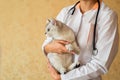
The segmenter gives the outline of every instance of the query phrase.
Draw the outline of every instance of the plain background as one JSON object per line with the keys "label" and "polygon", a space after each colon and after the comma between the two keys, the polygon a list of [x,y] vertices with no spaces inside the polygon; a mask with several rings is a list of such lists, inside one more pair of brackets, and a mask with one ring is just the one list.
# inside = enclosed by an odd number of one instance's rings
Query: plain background
{"label": "plain background", "polygon": [[[46,59],[41,49],[41,46],[44,40],[45,40],[45,36],[44,34],[46,21],[48,18],[55,17],[63,7],[76,3],[77,0],[0,0],[0,80],[52,80],[52,79],[47,69],[47,66]],[[103,80],[120,80],[120,49],[108,73],[103,76]],[[115,11],[117,12],[119,19],[119,25],[120,23],[120,0],[104,0],[105,3]]]}

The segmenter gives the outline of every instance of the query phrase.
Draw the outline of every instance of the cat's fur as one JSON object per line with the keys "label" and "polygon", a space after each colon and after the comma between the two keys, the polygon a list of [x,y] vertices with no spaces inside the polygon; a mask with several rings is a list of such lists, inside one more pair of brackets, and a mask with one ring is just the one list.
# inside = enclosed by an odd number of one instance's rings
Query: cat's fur
{"label": "cat's fur", "polygon": [[[46,36],[51,37],[56,40],[65,40],[71,42],[70,44],[65,45],[65,46],[69,51],[73,50],[76,52],[74,53],[79,53],[79,49],[75,40],[75,36],[74,33],[68,26],[61,22],[53,18],[51,20],[50,18],[47,22],[46,27]],[[67,53],[60,54],[56,53],[48,53],[48,54],[47,56],[50,62],[55,69],[62,74],[63,74],[68,71],[72,70],[75,66],[79,64],[79,62],[75,62],[73,58],[73,54]]]}

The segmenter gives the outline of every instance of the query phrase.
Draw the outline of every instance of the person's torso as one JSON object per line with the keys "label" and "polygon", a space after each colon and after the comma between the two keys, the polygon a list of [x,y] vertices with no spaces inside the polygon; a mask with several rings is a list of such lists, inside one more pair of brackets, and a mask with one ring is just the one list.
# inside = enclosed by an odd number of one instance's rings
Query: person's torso
{"label": "person's torso", "polygon": [[[95,20],[97,12],[97,9],[93,10],[95,9],[92,9],[88,11],[83,14],[80,11],[80,9],[77,9],[77,7],[73,15],[70,15],[68,12],[65,16],[63,22],[69,26],[74,32],[79,46],[80,47],[80,51],[79,60],[82,64],[86,64],[87,62],[91,60],[93,54],[92,50],[93,52],[93,36],[94,28]],[[100,11],[98,17],[96,32],[96,37],[95,37],[97,41],[98,36],[98,32],[97,32],[99,29],[103,21],[102,18],[106,16],[103,15],[106,14],[107,11],[107,14],[109,9],[102,1]],[[66,10],[67,13],[71,7],[72,6],[70,6],[66,8],[67,12]],[[105,13],[104,11],[105,9]]]}

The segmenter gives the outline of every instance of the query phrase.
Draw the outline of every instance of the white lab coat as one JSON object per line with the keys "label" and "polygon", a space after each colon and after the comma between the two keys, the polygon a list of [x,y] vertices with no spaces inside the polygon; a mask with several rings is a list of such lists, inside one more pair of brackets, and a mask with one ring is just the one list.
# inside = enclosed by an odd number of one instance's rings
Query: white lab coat
{"label": "white lab coat", "polygon": [[[77,40],[79,44],[80,50],[80,54],[78,60],[80,61],[81,65],[80,67],[73,70],[63,75],[61,75],[61,80],[102,80],[101,77],[101,75],[106,73],[108,70],[113,61],[114,58],[118,50],[118,46],[119,42],[118,37],[118,21],[117,14],[102,2],[101,1],[101,6],[98,18],[97,26],[96,39],[96,46],[98,50],[98,53],[95,55],[94,56],[92,52],[93,30],[95,21],[97,10],[98,9],[92,9],[83,14],[82,14],[78,8],[76,8],[75,12],[73,15],[69,15],[68,12],[68,11],[72,6],[67,7],[63,8],[59,14],[58,13],[57,19],[67,24],[74,32],[77,37]],[[44,46],[50,42],[51,40],[51,38],[47,38],[43,44],[42,48],[44,52]]]}

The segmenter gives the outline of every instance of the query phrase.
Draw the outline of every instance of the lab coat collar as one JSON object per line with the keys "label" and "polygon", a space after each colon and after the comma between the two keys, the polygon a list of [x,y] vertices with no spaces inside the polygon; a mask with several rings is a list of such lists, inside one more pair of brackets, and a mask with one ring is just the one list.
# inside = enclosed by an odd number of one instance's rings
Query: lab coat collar
{"label": "lab coat collar", "polygon": [[[99,9],[98,8],[98,2],[96,2],[92,9],[95,10]],[[79,9],[80,3],[78,3],[76,7],[78,9]],[[102,2],[102,0],[100,0],[100,5]]]}

